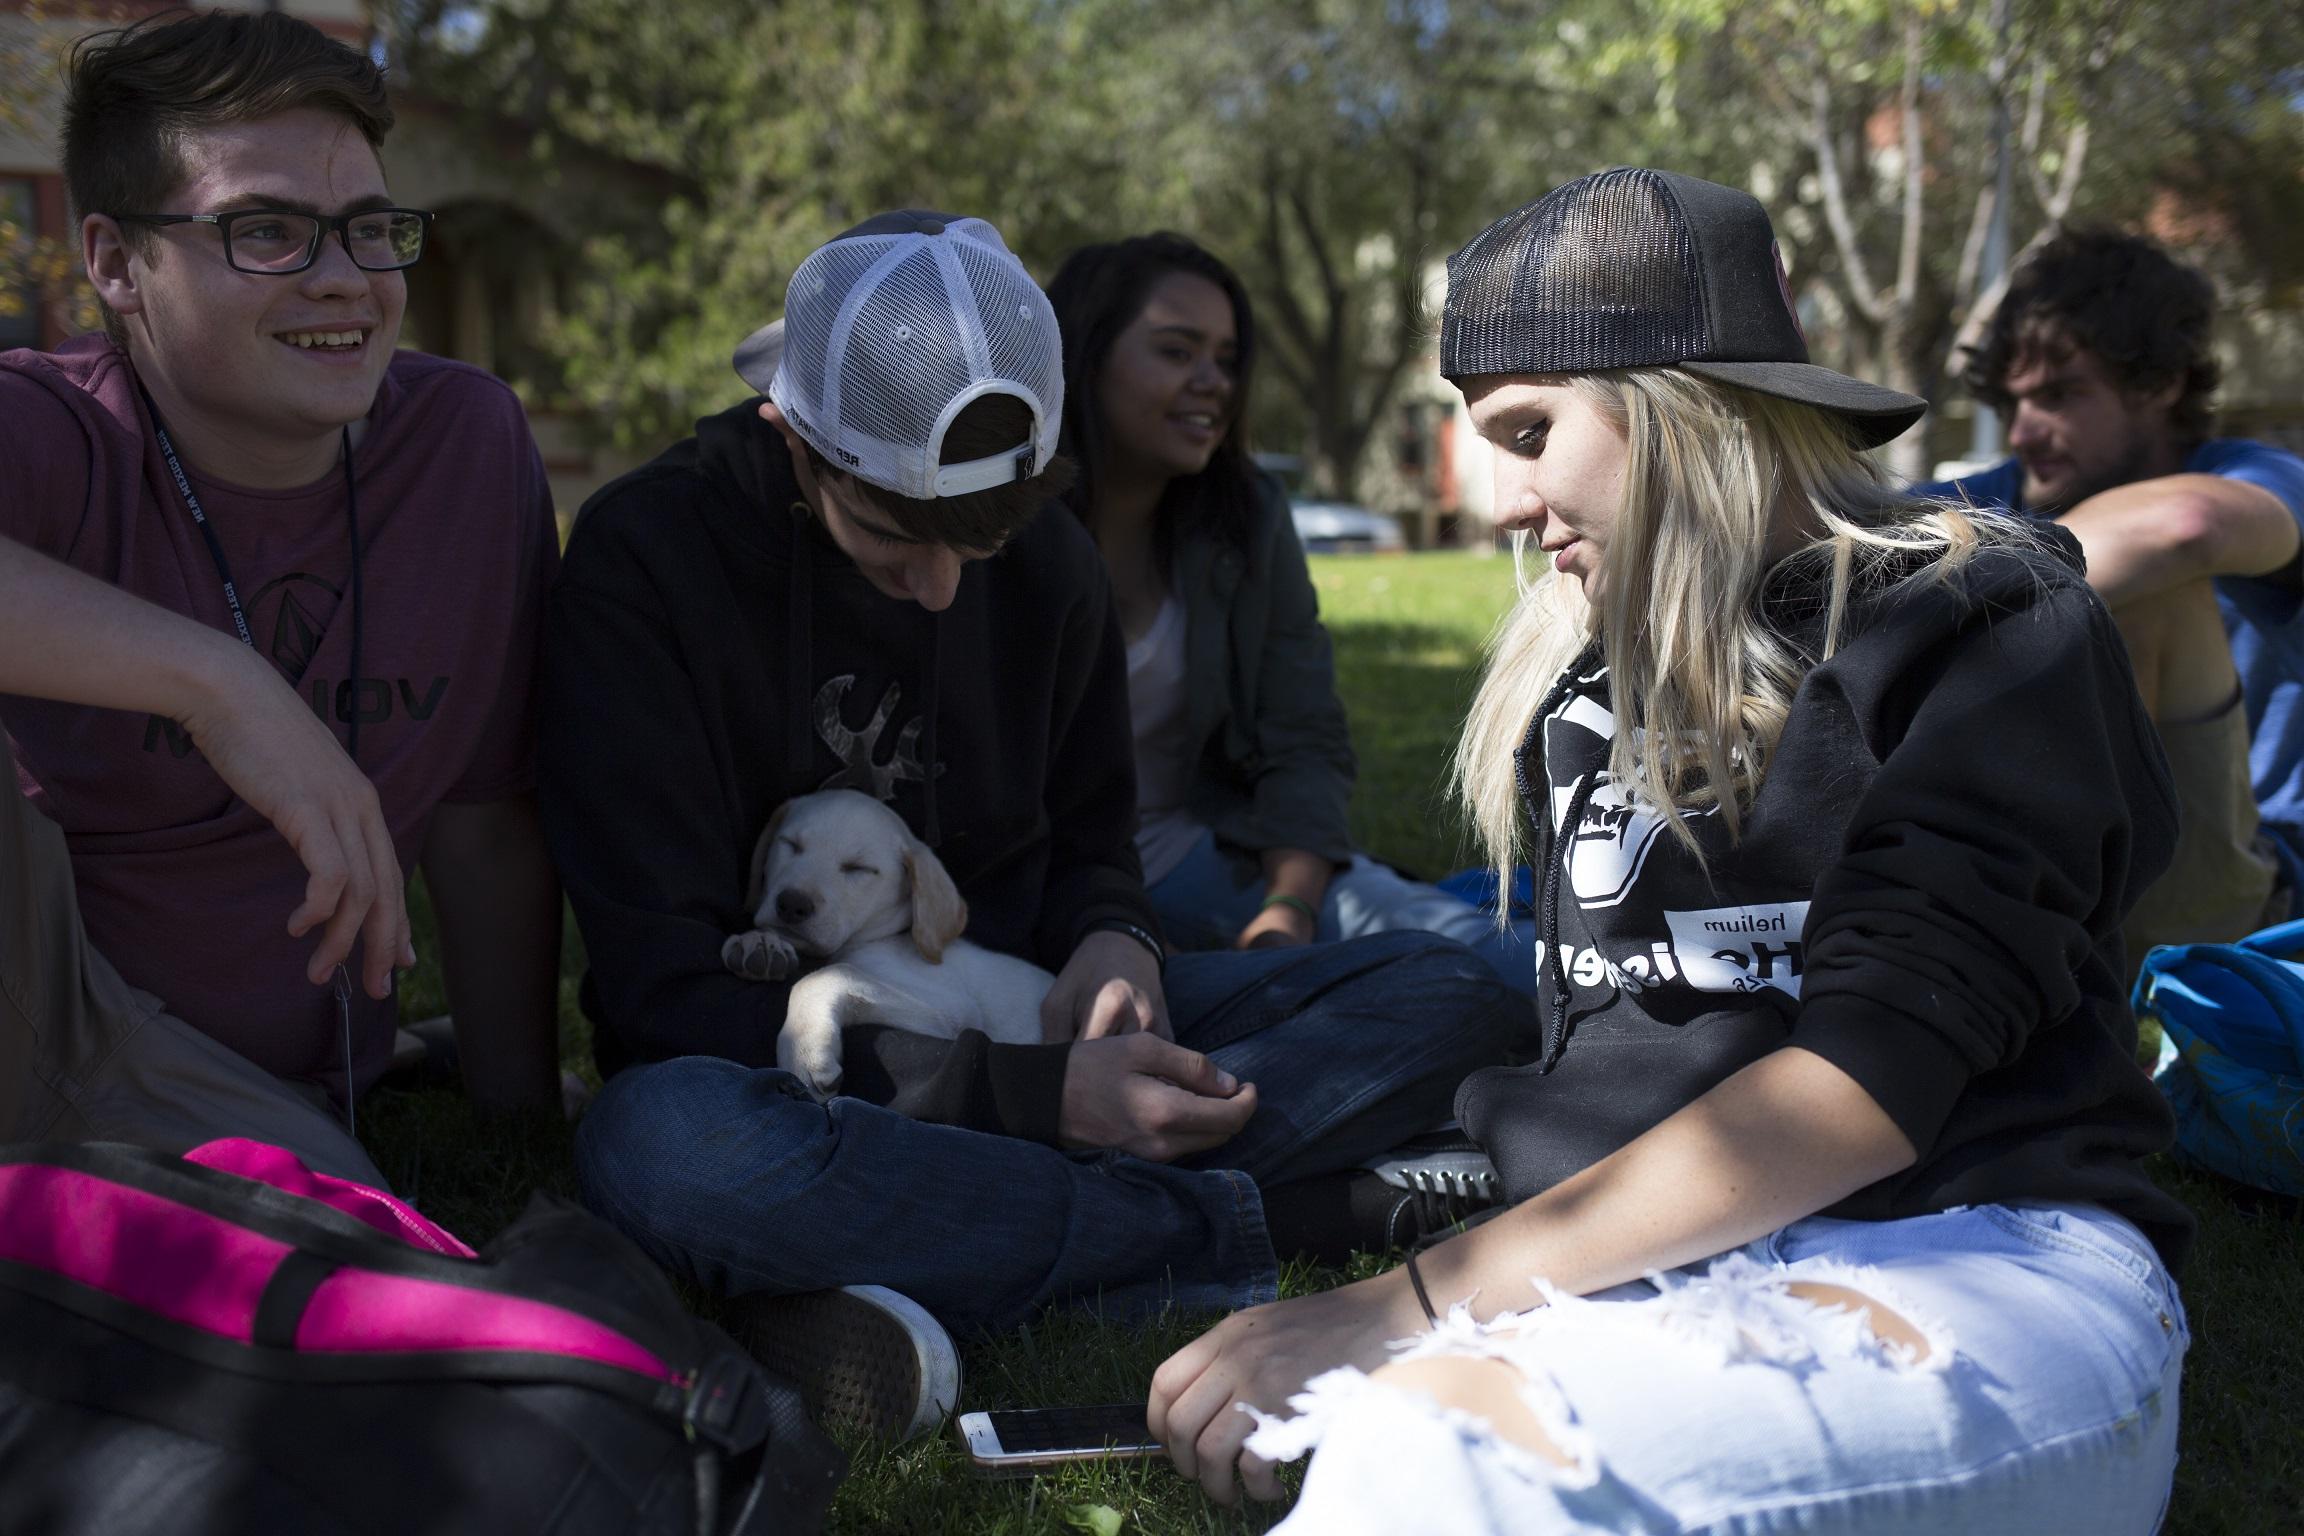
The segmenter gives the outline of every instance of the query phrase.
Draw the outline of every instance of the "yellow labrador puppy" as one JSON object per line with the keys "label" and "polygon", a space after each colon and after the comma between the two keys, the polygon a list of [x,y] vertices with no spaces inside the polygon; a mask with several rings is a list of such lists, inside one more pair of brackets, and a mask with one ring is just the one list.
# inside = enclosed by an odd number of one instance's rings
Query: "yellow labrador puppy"
{"label": "yellow labrador puppy", "polygon": [[1039,1043],[1039,1009],[1054,977],[1036,965],[961,940],[967,906],[936,856],[886,804],[855,790],[831,790],[793,798],[774,813],[753,852],[749,899],[755,927],[727,938],[722,957],[730,971],[754,980],[779,980],[799,969],[804,958],[831,961],[793,984],[778,1045],[778,1065],[800,1077],[819,1097],[833,1094],[842,1077],[841,1029],[849,1023],[877,1023],[950,1039],[973,1027],[1002,1042]]}

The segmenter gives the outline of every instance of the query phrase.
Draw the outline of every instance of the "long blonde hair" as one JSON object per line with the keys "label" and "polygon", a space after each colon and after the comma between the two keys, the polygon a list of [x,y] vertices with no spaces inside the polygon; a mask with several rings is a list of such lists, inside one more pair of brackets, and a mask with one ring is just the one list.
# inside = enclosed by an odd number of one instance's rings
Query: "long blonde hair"
{"label": "long blonde hair", "polygon": [[[1573,577],[1518,569],[1520,596],[1492,636],[1487,667],[1458,741],[1455,787],[1489,862],[1503,880],[1526,853],[1512,760],[1544,695],[1561,673],[1596,638],[1605,659],[1616,726],[1609,765],[1613,781],[1653,804],[1679,841],[1703,858],[1686,813],[1713,808],[1733,841],[1761,784],[1802,677],[1841,643],[1850,597],[1897,581],[1945,580],[1985,544],[2039,542],[2018,518],[1909,497],[1893,488],[1829,413],[1666,367],[1574,374],[1567,384],[1625,434],[1628,446],[1621,501],[1605,553],[1608,577],[1596,612]],[[1758,597],[1774,563],[1767,548],[1779,505],[1799,506],[1815,536],[1785,560],[1812,564],[1826,603],[1822,654],[1808,657],[1764,621]],[[1515,564],[1525,559],[1526,534],[1514,539]]]}

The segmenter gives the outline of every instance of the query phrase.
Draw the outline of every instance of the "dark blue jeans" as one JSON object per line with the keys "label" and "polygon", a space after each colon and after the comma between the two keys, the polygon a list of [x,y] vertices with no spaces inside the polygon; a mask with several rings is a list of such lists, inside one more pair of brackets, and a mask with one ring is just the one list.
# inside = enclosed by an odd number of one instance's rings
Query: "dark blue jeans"
{"label": "dark blue jeans", "polygon": [[626,1070],[608,1084],[580,1127],[576,1157],[585,1200],[670,1269],[719,1294],[799,1291],[853,1283],[883,1283],[919,1300],[953,1328],[1015,1326],[1054,1302],[1098,1304],[1110,1315],[1140,1314],[1167,1302],[1198,1309],[1238,1308],[1275,1299],[1277,1270],[1258,1187],[1348,1167],[1446,1119],[1455,1087],[1472,1069],[1495,1061],[1527,1001],[1463,946],[1424,932],[1400,932],[1305,948],[1179,955],[1169,963],[1165,988],[1176,1037],[1259,1089],[1256,1114],[1228,1144],[1173,1165],[1106,1151],[1068,1152],[1021,1139],[920,1122],[852,1097],[814,1102],[788,1073],[696,1056]]}

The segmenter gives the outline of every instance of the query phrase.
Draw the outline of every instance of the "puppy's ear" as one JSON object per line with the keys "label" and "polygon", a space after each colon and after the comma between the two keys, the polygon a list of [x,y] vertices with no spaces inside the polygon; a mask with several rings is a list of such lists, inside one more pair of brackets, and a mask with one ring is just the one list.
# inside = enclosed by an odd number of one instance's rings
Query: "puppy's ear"
{"label": "puppy's ear", "polygon": [[763,897],[765,866],[781,826],[791,808],[792,802],[788,800],[774,812],[756,843],[752,856],[748,878],[745,911],[748,920],[757,913]]}
{"label": "puppy's ear", "polygon": [[913,838],[902,855],[911,886],[911,937],[922,956],[932,963],[940,963],[944,949],[959,937],[967,922],[967,907],[956,886],[935,854],[924,844]]}

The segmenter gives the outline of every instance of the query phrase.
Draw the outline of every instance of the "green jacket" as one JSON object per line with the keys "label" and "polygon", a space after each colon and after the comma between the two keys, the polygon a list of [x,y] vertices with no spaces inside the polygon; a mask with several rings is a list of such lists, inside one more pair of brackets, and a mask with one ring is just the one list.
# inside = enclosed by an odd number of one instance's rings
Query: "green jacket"
{"label": "green jacket", "polygon": [[1266,477],[1249,527],[1244,553],[1205,535],[1187,535],[1177,553],[1177,590],[1186,610],[1190,740],[1202,743],[1188,805],[1228,852],[1251,858],[1273,847],[1299,847],[1341,863],[1352,857],[1346,817],[1356,768],[1344,710],[1336,692],[1329,636],[1319,621],[1317,600],[1283,489]]}

